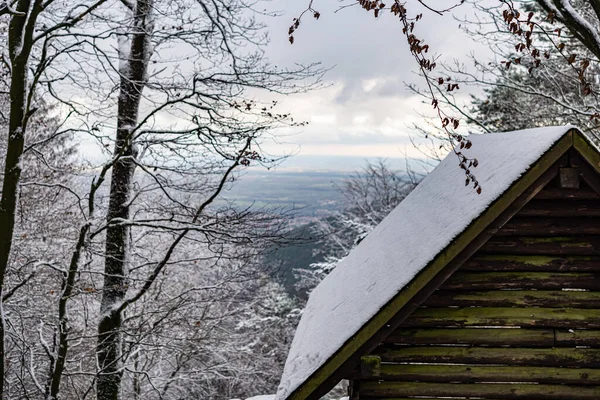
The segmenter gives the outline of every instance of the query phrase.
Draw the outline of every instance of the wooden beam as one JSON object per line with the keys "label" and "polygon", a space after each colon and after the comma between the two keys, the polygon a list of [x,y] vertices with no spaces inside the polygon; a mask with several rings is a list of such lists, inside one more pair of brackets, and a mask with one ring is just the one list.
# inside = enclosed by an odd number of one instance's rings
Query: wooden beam
{"label": "wooden beam", "polygon": [[384,343],[392,344],[413,345],[466,345],[470,346],[513,347],[553,347],[555,343],[554,329],[488,329],[484,328],[476,329],[451,329],[447,328],[427,329],[420,329],[400,328],[384,340]]}
{"label": "wooden beam", "polygon": [[471,292],[467,292],[445,291],[439,290],[425,301],[424,305],[430,307],[447,307],[451,305],[459,307],[534,307],[557,308],[575,308],[600,309],[600,292],[578,291],[546,290],[502,290]]}
{"label": "wooden beam", "polygon": [[594,387],[554,385],[512,384],[456,384],[434,383],[398,382],[373,382],[365,381],[361,387],[361,394],[368,398],[392,398],[398,396],[405,396],[470,397],[490,399],[548,400],[596,400],[600,398],[600,387]]}
{"label": "wooden beam", "polygon": [[590,309],[550,308],[506,308],[484,307],[469,307],[465,308],[422,308],[417,310],[406,319],[402,326],[411,328],[436,327],[510,326],[519,327],[538,327],[600,329],[600,310]]}
{"label": "wooden beam", "polygon": [[571,217],[567,218],[549,217],[515,217],[496,232],[495,236],[513,236],[517,235],[528,236],[545,236],[586,235],[600,235],[600,217]]}
{"label": "wooden beam", "polygon": [[576,330],[571,329],[567,330],[555,330],[555,347],[564,347],[569,346],[573,347],[578,346],[596,348],[600,347],[600,331],[594,330]]}
{"label": "wooden beam", "polygon": [[458,290],[462,291],[487,290],[518,289],[559,290],[567,288],[574,289],[600,290],[600,273],[573,272],[467,272],[458,271],[446,282],[441,287],[442,290]]}
{"label": "wooden beam", "polygon": [[[575,132],[573,136],[573,146],[589,166],[593,168],[596,172],[600,173],[600,154],[597,149],[589,140],[586,136],[579,132]],[[580,165],[577,166],[581,167]]]}
{"label": "wooden beam", "polygon": [[600,385],[600,369],[580,368],[539,367],[517,366],[488,366],[466,365],[426,365],[404,364],[384,364],[381,369],[381,373],[377,377],[364,374],[363,379],[375,379],[389,381],[451,382],[463,382],[467,383],[482,382],[504,382],[521,383],[526,382],[550,384],[595,385]]}
{"label": "wooden beam", "polygon": [[480,254],[471,258],[461,266],[461,271],[477,271],[498,272],[507,271],[558,272],[600,272],[600,256],[562,256],[530,255]]}
{"label": "wooden beam", "polygon": [[510,328],[503,329],[497,328],[466,328],[462,329],[450,328],[427,328],[423,329],[399,328],[382,343],[386,345],[390,344],[399,345],[457,345],[487,347],[511,347],[538,348],[583,347],[600,348],[600,331],[596,330],[537,328],[533,329],[521,328],[516,329]]}
{"label": "wooden beam", "polygon": [[417,347],[399,347],[394,349],[384,348],[378,348],[376,352],[384,363],[425,363],[448,364],[488,364],[511,365],[546,366],[553,367],[559,365],[563,367],[588,368],[598,368],[600,364],[600,349],[590,349],[556,348],[549,349],[515,348],[458,347],[450,346],[419,346]]}
{"label": "wooden beam", "polygon": [[518,216],[523,217],[596,217],[600,216],[600,201],[596,200],[565,200],[562,202],[558,202],[555,200],[540,200],[534,199],[518,213]]}
{"label": "wooden beam", "polygon": [[366,376],[375,377],[379,376],[381,372],[381,359],[377,356],[370,355],[361,357],[360,370],[362,376]]}
{"label": "wooden beam", "polygon": [[565,255],[569,256],[573,255],[596,256],[600,255],[600,236],[558,236],[540,237],[527,236],[523,237],[492,237],[480,250],[480,254],[500,254],[523,255]]}
{"label": "wooden beam", "polygon": [[600,196],[596,192],[586,185],[584,180],[581,184],[579,190],[568,190],[557,188],[545,188],[539,192],[535,199],[538,200],[563,200],[567,199],[576,200],[600,200]]}

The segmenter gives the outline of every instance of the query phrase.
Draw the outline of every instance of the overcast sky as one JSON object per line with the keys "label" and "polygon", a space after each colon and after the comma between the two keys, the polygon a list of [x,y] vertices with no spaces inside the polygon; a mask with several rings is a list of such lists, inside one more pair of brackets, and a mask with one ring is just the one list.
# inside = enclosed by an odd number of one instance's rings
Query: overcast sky
{"label": "overcast sky", "polygon": [[[274,64],[288,66],[299,63],[321,62],[324,67],[333,67],[325,76],[327,88],[310,93],[285,98],[283,106],[294,114],[295,118],[310,121],[308,126],[294,130],[295,134],[287,138],[286,149],[297,149],[300,155],[309,155],[371,157],[402,157],[406,154],[417,157],[419,153],[410,145],[409,135],[417,136],[408,127],[423,118],[417,112],[430,112],[431,107],[405,89],[405,82],[420,82],[421,78],[415,73],[417,67],[409,52],[398,21],[387,14],[376,20],[358,7],[351,7],[335,12],[341,5],[335,0],[314,0],[314,6],[322,15],[318,21],[306,14],[292,46],[288,41],[287,30],[293,18],[305,8],[309,0],[273,0],[269,9],[282,11],[282,17],[267,19],[271,41],[267,53]],[[459,29],[459,23],[450,16],[441,17],[429,12],[424,12],[424,18],[418,25],[416,35],[426,40],[435,54],[441,55],[441,60],[449,61],[456,57],[463,59],[471,51],[481,51],[474,42]],[[468,14],[470,10],[465,6],[454,13],[458,16]],[[442,6],[453,2],[445,0],[436,0],[435,4]],[[417,4],[408,4],[412,7],[411,13],[417,13]]]}
{"label": "overcast sky", "polygon": [[[310,0],[267,0],[262,3],[266,12],[279,12],[279,17],[259,17],[265,23],[271,40],[265,51],[271,63],[283,67],[293,67],[297,64],[321,63],[322,67],[329,69],[323,80],[324,88],[308,93],[277,98],[280,102],[279,113],[291,112],[295,120],[310,122],[307,126],[279,132],[278,143],[264,146],[266,152],[277,156],[295,154],[294,158],[284,162],[280,168],[356,170],[363,166],[365,158],[397,158],[392,163],[401,167],[404,157],[423,158],[423,154],[412,145],[411,140],[419,142],[420,136],[411,128],[414,123],[423,123],[422,114],[434,115],[431,105],[409,91],[405,83],[423,84],[425,80],[416,73],[418,66],[410,53],[399,21],[387,13],[377,18],[356,6],[339,9],[344,3],[337,0],[313,0],[313,7],[321,13],[320,19],[316,20],[309,14],[305,15],[292,46],[288,40],[288,30],[295,17],[305,10]],[[430,53],[439,57],[438,62],[468,61],[467,55],[473,52],[484,59],[489,53],[459,29],[459,22],[450,15],[439,16],[422,8],[416,0],[408,0],[409,14],[423,13],[423,19],[418,22],[415,34],[430,45]],[[96,141],[89,139],[82,144],[82,152],[85,158],[94,162],[104,157],[99,151]],[[473,14],[469,5],[463,5],[454,11],[454,16],[461,17]],[[454,4],[459,0],[429,0],[441,9]],[[459,96],[468,97],[468,93],[478,92],[476,88],[461,88]],[[434,75],[443,73],[439,68]]]}

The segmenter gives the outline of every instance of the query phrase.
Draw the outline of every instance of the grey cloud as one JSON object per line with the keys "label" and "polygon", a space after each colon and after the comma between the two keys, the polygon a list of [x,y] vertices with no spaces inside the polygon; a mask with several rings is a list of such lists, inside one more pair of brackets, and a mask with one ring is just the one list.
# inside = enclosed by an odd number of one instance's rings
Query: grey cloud
{"label": "grey cloud", "polygon": [[365,90],[363,86],[363,81],[351,80],[343,80],[343,88],[338,94],[335,99],[335,103],[342,105],[354,101],[366,102],[370,99],[377,98],[406,98],[414,95],[406,87],[406,82],[398,76],[381,76],[376,78],[378,82],[369,90]]}
{"label": "grey cloud", "polygon": [[[294,45],[289,45],[287,32],[293,18],[299,15],[308,5],[309,0],[272,0],[268,9],[283,11],[283,16],[267,20],[271,40],[266,52],[272,63],[282,67],[319,62],[325,67],[334,67],[325,75],[325,82],[333,84],[330,89],[309,93],[291,110],[299,119],[310,120],[314,117],[332,117],[334,122],[315,122],[304,128],[298,136],[288,139],[300,145],[318,145],[321,151],[334,151],[342,146],[348,146],[355,150],[363,146],[365,155],[370,154],[367,146],[376,145],[398,148],[409,144],[407,125],[420,117],[414,110],[422,106],[421,101],[405,88],[405,82],[423,84],[422,78],[416,74],[417,64],[408,50],[399,22],[386,15],[376,20],[357,7],[348,8],[336,13],[341,3],[334,0],[314,0],[313,5],[322,14],[318,21],[306,14],[296,35]],[[431,55],[442,53],[443,57],[439,61],[449,61],[457,57],[465,60],[473,40],[465,40],[457,28],[458,23],[450,16],[438,17],[427,11],[418,26],[416,34],[430,44]],[[357,123],[356,117],[364,117],[366,122]],[[412,0],[408,6],[413,7],[417,2]],[[365,87],[365,83],[370,81],[370,87]]]}
{"label": "grey cloud", "polygon": [[341,130],[338,132],[331,132],[329,133],[325,131],[317,132],[304,136],[304,144],[312,144],[333,145],[340,144],[352,146],[355,145],[361,145],[392,144],[401,145],[410,143],[409,136],[393,135],[387,135],[372,129],[374,130],[366,130],[356,133],[345,132]]}

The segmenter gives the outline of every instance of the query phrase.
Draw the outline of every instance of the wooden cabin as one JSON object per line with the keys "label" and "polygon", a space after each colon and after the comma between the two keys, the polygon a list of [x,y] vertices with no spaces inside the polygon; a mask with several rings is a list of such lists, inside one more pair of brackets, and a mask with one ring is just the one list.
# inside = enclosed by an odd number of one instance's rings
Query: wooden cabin
{"label": "wooden cabin", "polygon": [[480,196],[469,186],[452,152],[313,292],[297,330],[276,399],[318,399],[342,379],[350,379],[350,400],[467,399],[600,400],[600,153],[575,127],[554,127],[517,132],[472,136],[473,147],[463,153],[480,164],[473,171],[483,190]]}

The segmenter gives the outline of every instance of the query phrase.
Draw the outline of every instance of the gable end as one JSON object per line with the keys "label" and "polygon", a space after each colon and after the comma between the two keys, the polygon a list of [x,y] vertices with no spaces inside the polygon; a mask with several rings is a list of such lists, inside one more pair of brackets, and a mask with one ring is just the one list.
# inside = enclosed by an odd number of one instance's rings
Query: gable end
{"label": "gable end", "polygon": [[[490,238],[464,261],[447,280],[432,293],[385,339],[367,356],[377,376],[367,370],[355,371],[347,377],[353,380],[351,399],[425,396],[429,398],[472,397],[487,399],[600,399],[600,197],[598,187],[594,188],[600,178],[587,159],[573,147],[551,170],[556,175],[507,221],[497,225],[495,221],[486,231]],[[561,171],[565,168],[581,169],[575,178],[577,185],[566,188],[561,185]]]}
{"label": "gable end", "polygon": [[412,313],[426,297],[436,289],[475,251],[488,240],[491,235],[505,223],[547,183],[558,174],[558,169],[562,166],[566,166],[568,152],[574,145],[589,165],[597,172],[600,167],[600,157],[578,130],[572,129],[565,134],[536,162],[457,237],[424,268],[393,298],[315,372],[289,395],[287,399],[316,399],[323,395],[341,379],[349,374],[359,363],[361,356],[369,353],[398,327],[406,317]]}

